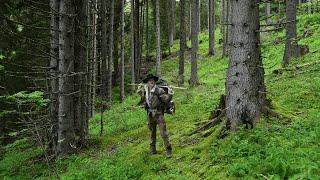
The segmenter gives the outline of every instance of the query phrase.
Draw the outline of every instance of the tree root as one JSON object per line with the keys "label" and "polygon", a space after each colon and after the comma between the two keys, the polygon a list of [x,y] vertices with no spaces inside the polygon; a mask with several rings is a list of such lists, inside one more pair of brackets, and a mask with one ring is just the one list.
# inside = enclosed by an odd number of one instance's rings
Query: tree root
{"label": "tree root", "polygon": [[221,122],[221,117],[225,115],[226,111],[225,109],[223,110],[222,110],[220,115],[217,117],[209,121],[200,127],[190,133],[189,136],[191,136],[192,135],[208,129],[211,127],[215,126],[216,125]]}
{"label": "tree root", "polygon": [[190,133],[189,132],[189,136],[193,135],[194,134],[199,133],[208,129],[220,123],[221,122],[221,118],[226,115],[225,100],[225,95],[222,94],[220,97],[220,99],[219,106],[214,109],[211,113],[210,117],[209,118],[210,120],[206,122],[201,122],[197,124],[203,124],[195,130]]}
{"label": "tree root", "polygon": [[[209,120],[204,122],[203,121],[196,124],[201,126],[199,127],[190,133],[189,132],[189,136],[193,135],[197,133],[200,133],[209,129],[210,128],[215,126],[222,122],[222,116],[223,118],[226,114],[226,110],[227,110],[225,102],[225,95],[221,95],[220,98],[219,106],[214,109],[211,113]],[[272,117],[278,119],[290,119],[289,117],[276,111],[272,109],[272,105],[270,100],[267,99],[264,106],[263,106],[261,110],[261,114],[268,117]],[[226,137],[229,133],[230,128],[230,124],[231,123],[226,120],[224,124],[221,128],[220,131],[218,138],[222,139],[222,138]],[[202,135],[205,137],[212,133],[213,132],[209,131]]]}

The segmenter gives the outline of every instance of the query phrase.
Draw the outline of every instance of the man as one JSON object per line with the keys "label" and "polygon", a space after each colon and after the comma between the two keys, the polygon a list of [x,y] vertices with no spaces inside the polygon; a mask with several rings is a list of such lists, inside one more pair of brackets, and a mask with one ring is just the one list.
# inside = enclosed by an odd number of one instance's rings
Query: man
{"label": "man", "polygon": [[166,94],[164,90],[156,85],[156,83],[159,79],[158,77],[151,74],[149,74],[142,82],[147,84],[137,90],[141,97],[141,102],[143,102],[146,110],[147,110],[148,122],[148,126],[151,132],[151,136],[150,137],[151,141],[150,146],[150,154],[155,154],[157,153],[156,148],[156,127],[158,124],[160,131],[160,133],[163,139],[164,145],[166,149],[166,155],[169,159],[172,155],[172,148],[169,139],[168,133],[166,127],[166,123],[164,119],[164,113],[165,109],[164,104],[169,102],[171,98],[169,94]]}

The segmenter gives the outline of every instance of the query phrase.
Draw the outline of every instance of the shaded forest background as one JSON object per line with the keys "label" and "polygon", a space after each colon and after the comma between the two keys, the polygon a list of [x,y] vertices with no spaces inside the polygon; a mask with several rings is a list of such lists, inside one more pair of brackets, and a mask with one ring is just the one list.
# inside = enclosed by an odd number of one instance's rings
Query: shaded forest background
{"label": "shaded forest background", "polygon": [[[319,78],[319,45],[320,1],[260,1],[252,4],[255,10],[242,14],[238,2],[219,0],[194,1],[152,0],[111,1],[95,0],[74,2],[61,0],[55,1],[15,0],[2,2],[0,9],[1,24],[0,37],[0,118],[1,156],[0,176],[6,178],[86,178],[122,179],[179,178],[265,178],[269,179],[286,178],[315,178],[319,176],[319,103],[320,82]],[[148,132],[145,123],[145,112],[134,105],[138,102],[134,84],[138,84],[149,73],[154,73],[176,86],[187,87],[187,91],[176,90],[177,115],[168,117],[168,124],[173,141],[175,158],[166,161],[162,156],[147,157]],[[244,38],[235,24],[245,22],[242,27],[251,28],[248,43],[253,41],[259,46],[248,50],[252,51],[253,66],[264,68],[259,91],[245,84],[244,77],[232,83],[244,84],[244,92],[261,92],[250,96],[266,101],[258,108],[263,117],[241,108],[230,110],[226,104],[246,99],[241,93],[234,97],[227,94],[237,94],[228,83],[232,75],[238,76],[238,70],[233,72],[231,64],[242,58],[240,51]],[[254,129],[250,131],[241,127],[247,122],[254,123]],[[250,16],[251,20],[237,21]],[[257,73],[255,68],[251,68],[251,72]],[[246,113],[250,117],[242,119]],[[242,112],[236,115],[232,112]]]}

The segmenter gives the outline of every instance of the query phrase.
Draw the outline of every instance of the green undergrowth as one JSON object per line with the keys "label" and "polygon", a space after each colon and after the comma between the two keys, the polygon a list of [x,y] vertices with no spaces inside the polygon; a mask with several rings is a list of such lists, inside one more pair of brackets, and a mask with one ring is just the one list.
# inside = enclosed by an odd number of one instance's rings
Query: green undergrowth
{"label": "green undergrowth", "polygon": [[[283,39],[284,32],[263,33],[262,54],[266,73],[265,80],[268,92],[268,98],[272,100],[273,108],[289,118],[283,119],[276,119],[269,117],[263,117],[255,126],[253,130],[242,129],[236,133],[232,133],[224,139],[217,139],[221,126],[214,127],[203,133],[190,136],[188,134],[197,127],[197,123],[207,121],[211,111],[218,104],[220,95],[224,93],[224,81],[227,65],[227,58],[220,58],[221,46],[216,47],[218,54],[212,58],[207,55],[208,41],[207,33],[201,33],[200,56],[198,63],[200,84],[198,87],[186,90],[175,90],[174,98],[177,107],[176,116],[166,115],[166,119],[174,154],[171,159],[167,159],[163,156],[164,150],[159,132],[157,146],[159,153],[153,156],[148,155],[149,141],[149,131],[147,127],[146,114],[144,110],[136,106],[140,98],[136,95],[127,97],[124,103],[114,103],[111,109],[102,114],[105,125],[103,137],[99,137],[101,113],[97,113],[91,121],[90,126],[90,147],[74,155],[56,160],[50,164],[50,172],[45,161],[37,161],[34,157],[41,152],[20,143],[20,147],[9,145],[2,149],[2,159],[0,163],[0,177],[7,179],[29,179],[33,178],[50,179],[55,178],[57,173],[63,179],[240,179],[317,179],[320,175],[320,111],[320,83],[319,64],[308,66],[292,71],[285,71],[281,74],[276,74],[272,71],[280,68],[285,44],[276,41]],[[289,68],[306,63],[311,63],[320,59],[320,48],[319,14],[299,16],[299,34],[303,34],[306,29],[310,29],[310,34],[300,40],[298,44],[304,44],[309,46],[310,53],[300,58],[293,60]],[[174,84],[177,76],[178,56],[173,56],[162,63],[163,78]],[[188,87],[187,81],[190,75],[190,58],[186,55],[185,72],[186,87]],[[172,49],[178,50],[178,40]]]}

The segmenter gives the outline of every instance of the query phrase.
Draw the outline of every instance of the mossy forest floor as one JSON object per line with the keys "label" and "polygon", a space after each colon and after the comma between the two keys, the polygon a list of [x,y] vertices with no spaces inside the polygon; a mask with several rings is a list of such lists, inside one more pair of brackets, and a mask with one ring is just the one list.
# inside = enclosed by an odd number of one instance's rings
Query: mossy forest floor
{"label": "mossy forest floor", "polygon": [[[174,98],[177,107],[176,116],[166,115],[167,126],[170,133],[170,139],[173,146],[173,157],[169,159],[164,157],[164,150],[159,132],[157,146],[159,153],[153,156],[149,156],[149,131],[147,127],[146,114],[144,110],[136,106],[139,99],[138,95],[128,96],[123,104],[115,102],[111,110],[103,113],[105,124],[105,131],[103,136],[99,138],[99,129],[100,113],[96,114],[90,123],[90,134],[89,147],[73,155],[56,160],[48,167],[44,160],[37,158],[42,151],[32,145],[27,144],[24,140],[20,140],[1,148],[0,173],[0,179],[54,179],[58,176],[62,179],[239,179],[320,179],[320,64],[316,64],[291,71],[285,71],[281,74],[274,74],[273,71],[280,68],[284,49],[284,32],[271,32],[262,34],[262,52],[265,70],[265,80],[268,92],[268,96],[271,100],[275,110],[290,117],[284,120],[264,117],[255,126],[253,130],[243,129],[222,139],[216,138],[220,130],[221,124],[202,133],[189,136],[188,134],[197,127],[197,123],[208,120],[211,110],[218,104],[220,95],[224,93],[224,86],[227,64],[227,58],[220,58],[221,47],[217,46],[217,55],[213,57],[207,56],[208,42],[208,36],[205,32],[200,35],[200,56],[198,61],[200,86],[189,90],[176,90]],[[302,35],[307,29],[309,34],[300,40],[298,44],[307,44],[311,52],[301,58],[293,60],[289,68],[299,65],[320,60],[320,14],[299,16],[298,34]],[[177,75],[178,57],[171,57],[162,63],[162,71],[164,78],[170,81],[175,80]],[[186,65],[186,79],[189,79],[190,63],[187,56]],[[178,40],[172,50],[178,51]],[[219,31],[216,38],[220,37]]]}

